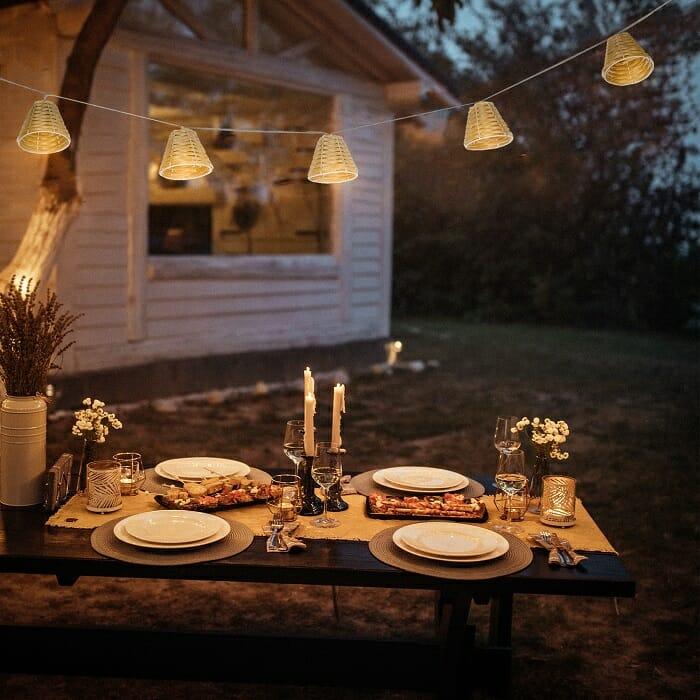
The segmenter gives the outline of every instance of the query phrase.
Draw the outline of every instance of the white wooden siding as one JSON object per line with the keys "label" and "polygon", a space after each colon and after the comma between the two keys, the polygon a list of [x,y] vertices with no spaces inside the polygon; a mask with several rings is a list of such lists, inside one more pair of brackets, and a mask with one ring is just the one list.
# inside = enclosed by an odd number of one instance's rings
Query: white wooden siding
{"label": "white wooden siding", "polygon": [[[140,364],[154,360],[339,343],[381,337],[387,333],[389,320],[388,279],[390,272],[393,128],[384,126],[347,136],[361,175],[357,181],[335,187],[334,255],[337,262],[321,275],[259,273],[259,277],[218,274],[213,278],[148,277],[145,232],[146,173],[143,164],[143,124],[108,112],[88,108],[83,129],[78,166],[82,209],[67,238],[58,262],[58,288],[70,309],[83,315],[77,323],[76,343],[64,365],[69,373]],[[0,192],[0,259],[7,261],[15,249],[32,206],[44,161],[18,151],[13,139],[31,99],[20,92],[19,99],[4,100],[0,116],[0,172],[5,177]],[[134,80],[134,68],[143,58],[136,47],[114,41],[109,44],[97,69],[92,96],[95,101],[121,109],[135,109],[143,86]],[[361,89],[338,97],[337,122],[347,125],[384,118],[388,110],[370,82],[364,95]],[[37,83],[36,70],[22,70],[0,59],[6,74],[29,83]],[[46,51],[42,62],[49,71],[61,47]],[[46,90],[55,90],[55,75],[47,73]]]}

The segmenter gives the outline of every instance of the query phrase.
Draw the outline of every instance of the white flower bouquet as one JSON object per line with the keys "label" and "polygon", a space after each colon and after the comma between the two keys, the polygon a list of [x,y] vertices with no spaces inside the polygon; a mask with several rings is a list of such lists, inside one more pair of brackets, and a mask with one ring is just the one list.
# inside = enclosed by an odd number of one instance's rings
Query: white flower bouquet
{"label": "white flower bouquet", "polygon": [[110,427],[116,429],[122,429],[122,423],[116,417],[114,413],[105,412],[105,403],[97,399],[85,398],[81,403],[86,407],[75,412],[75,422],[72,428],[72,434],[77,437],[81,437],[87,441],[98,443],[104,443],[109,432]]}
{"label": "white flower bouquet", "polygon": [[511,431],[518,431],[525,432],[537,449],[545,453],[550,457],[562,461],[568,459],[569,453],[561,448],[570,434],[569,426],[564,420],[554,421],[548,418],[541,420],[536,416],[531,420],[524,416]]}

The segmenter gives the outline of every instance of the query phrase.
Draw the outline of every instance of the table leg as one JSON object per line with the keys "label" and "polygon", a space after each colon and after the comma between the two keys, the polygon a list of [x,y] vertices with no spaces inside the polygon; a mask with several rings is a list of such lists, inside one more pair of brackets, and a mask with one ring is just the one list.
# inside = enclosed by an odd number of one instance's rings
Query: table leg
{"label": "table leg", "polygon": [[502,593],[493,596],[490,609],[489,640],[489,657],[493,660],[488,674],[495,680],[495,690],[504,697],[508,696],[510,688],[512,655],[511,643],[512,629],[513,593]]}
{"label": "table leg", "polygon": [[469,672],[468,668],[471,658],[469,651],[473,643],[473,630],[468,625],[468,620],[471,602],[471,596],[463,591],[451,592],[441,591],[439,599],[436,603],[436,620],[439,630],[440,654],[440,698],[452,699],[461,694],[465,696],[469,693],[469,683],[465,684],[462,679],[468,678]]}
{"label": "table leg", "polygon": [[79,575],[64,573],[57,573],[56,576],[57,583],[61,586],[69,587],[74,585],[77,581],[79,579]]}

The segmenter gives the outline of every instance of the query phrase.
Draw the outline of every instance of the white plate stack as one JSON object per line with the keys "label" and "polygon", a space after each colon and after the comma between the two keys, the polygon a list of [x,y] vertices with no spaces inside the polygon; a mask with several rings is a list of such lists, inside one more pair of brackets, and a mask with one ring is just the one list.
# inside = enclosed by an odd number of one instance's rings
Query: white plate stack
{"label": "white plate stack", "polygon": [[382,487],[414,493],[443,493],[465,489],[469,484],[468,478],[456,472],[440,468],[421,466],[403,466],[377,470],[373,475],[373,480]]}
{"label": "white plate stack", "polygon": [[117,523],[114,528],[114,535],[121,541],[132,546],[145,549],[189,549],[206,546],[225,538],[231,531],[229,523],[221,518],[210,514],[179,510],[166,510],[138,514],[125,518]]}
{"label": "white plate stack", "polygon": [[244,477],[250,473],[250,467],[245,463],[230,459],[210,457],[188,457],[167,460],[159,463],[155,468],[156,474],[163,478],[182,482],[189,481],[200,481],[204,479],[215,477]]}
{"label": "white plate stack", "polygon": [[404,551],[419,557],[440,561],[465,564],[489,561],[503,556],[509,549],[509,542],[499,534],[484,528],[468,524],[448,522],[428,521],[405,526],[396,530],[393,534],[394,544]]}

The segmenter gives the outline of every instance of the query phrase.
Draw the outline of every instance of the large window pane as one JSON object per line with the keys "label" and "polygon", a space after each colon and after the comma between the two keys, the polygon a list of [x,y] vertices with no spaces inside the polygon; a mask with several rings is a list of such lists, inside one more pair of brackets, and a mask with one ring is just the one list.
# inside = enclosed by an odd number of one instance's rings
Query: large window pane
{"label": "large window pane", "polygon": [[189,181],[169,181],[158,176],[158,168],[171,126],[150,123],[149,210],[149,253],[163,255],[309,254],[330,252],[330,199],[328,187],[307,182],[306,175],[316,139],[313,135],[232,134],[215,130],[219,127],[328,130],[331,121],[332,98],[285,88],[239,80],[211,73],[197,72],[151,62],[149,66],[150,115],[185,126],[216,127],[213,131],[199,132],[200,138],[214,166],[214,172],[207,177]]}

